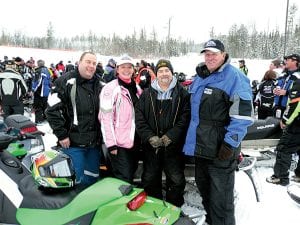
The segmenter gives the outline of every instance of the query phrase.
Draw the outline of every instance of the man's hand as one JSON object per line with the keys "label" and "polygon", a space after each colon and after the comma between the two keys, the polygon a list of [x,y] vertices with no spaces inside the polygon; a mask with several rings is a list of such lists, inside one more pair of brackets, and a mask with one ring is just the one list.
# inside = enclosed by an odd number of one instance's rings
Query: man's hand
{"label": "man's hand", "polygon": [[287,91],[283,89],[280,89],[279,92],[280,97],[281,96],[285,96]]}
{"label": "man's hand", "polygon": [[118,151],[116,148],[115,150],[111,150],[110,153],[110,154],[115,155],[117,155]]}
{"label": "man's hand", "polygon": [[286,127],[286,126],[282,121],[281,119],[280,124],[281,129],[285,129]]}
{"label": "man's hand", "polygon": [[276,87],[273,91],[274,94],[278,96],[285,96],[286,94],[286,90],[278,87]]}
{"label": "man's hand", "polygon": [[223,143],[222,144],[219,150],[218,157],[219,160],[227,160],[229,159],[233,156],[234,150],[230,148],[227,144]]}
{"label": "man's hand", "polygon": [[67,138],[64,139],[59,141],[59,143],[61,146],[61,147],[65,148],[69,148],[70,144],[70,140],[68,136]]}
{"label": "man's hand", "polygon": [[153,148],[157,148],[163,146],[163,142],[162,141],[158,136],[154,136],[150,138],[149,137],[149,142],[150,144]]}
{"label": "man's hand", "polygon": [[172,141],[171,140],[167,135],[163,135],[161,138],[163,144],[166,148],[169,144],[171,144]]}

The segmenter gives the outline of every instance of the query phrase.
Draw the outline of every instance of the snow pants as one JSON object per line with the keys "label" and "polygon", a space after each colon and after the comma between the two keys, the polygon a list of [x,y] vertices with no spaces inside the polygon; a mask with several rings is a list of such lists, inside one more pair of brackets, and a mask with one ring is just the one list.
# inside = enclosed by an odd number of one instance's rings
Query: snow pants
{"label": "snow pants", "polygon": [[211,160],[199,157],[195,157],[195,180],[201,196],[203,205],[206,211],[206,222],[210,225],[235,225],[234,206],[234,190],[235,172],[237,165],[237,160],[233,159],[227,160]]}
{"label": "snow pants", "polygon": [[17,105],[2,105],[2,109],[4,114],[4,118],[5,118],[10,115],[16,114],[20,114],[23,115],[24,113],[24,107],[23,103],[19,102],[21,103]]}
{"label": "snow pants", "polygon": [[33,106],[35,110],[35,122],[37,123],[42,122],[47,119],[46,118],[45,111],[47,107],[47,101],[48,97],[42,97],[35,93],[34,96],[34,101]]}
{"label": "snow pants", "polygon": [[260,106],[258,108],[258,119],[265,119],[270,116],[273,116],[273,110],[271,107],[270,109],[264,108]]}
{"label": "snow pants", "polygon": [[282,180],[289,180],[289,170],[291,165],[292,155],[292,154],[297,153],[300,149],[300,128],[295,127],[289,128],[291,127],[287,127],[279,141],[279,142],[276,148],[277,153],[276,156],[276,161],[274,167],[274,175]]}
{"label": "snow pants", "polygon": [[160,148],[156,153],[156,149],[146,149],[144,152],[143,173],[142,176],[142,183],[145,190],[150,196],[158,198],[163,200],[164,197],[162,193],[162,171],[164,171],[166,178],[166,201],[167,201],[179,207],[185,202],[183,196],[186,183],[184,173],[184,159],[182,154],[179,150],[171,149]]}
{"label": "snow pants", "polygon": [[133,183],[134,175],[138,165],[138,153],[136,148],[129,149],[118,147],[118,151],[117,155],[109,154],[110,164],[111,162],[112,171],[113,175],[117,178],[125,181],[129,183]]}

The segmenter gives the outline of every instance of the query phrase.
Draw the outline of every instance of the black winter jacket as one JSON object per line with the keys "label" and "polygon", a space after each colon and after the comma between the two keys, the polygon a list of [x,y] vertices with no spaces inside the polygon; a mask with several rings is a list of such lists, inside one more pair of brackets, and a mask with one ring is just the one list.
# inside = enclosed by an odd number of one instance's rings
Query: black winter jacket
{"label": "black winter jacket", "polygon": [[140,98],[136,106],[135,113],[136,111],[136,124],[137,132],[139,135],[144,146],[145,147],[150,147],[148,140],[153,136],[158,136],[160,137],[165,134],[171,139],[172,143],[169,147],[171,148],[175,148],[181,151],[185,138],[190,119],[190,95],[181,85],[177,83],[173,91],[172,95],[172,99],[171,110],[167,110],[171,113],[165,118],[168,129],[167,129],[166,133],[160,131],[159,128],[157,115],[158,109],[159,111],[156,99],[157,99],[157,91],[151,87],[149,89],[145,89]]}
{"label": "black winter jacket", "polygon": [[48,98],[48,106],[46,112],[47,118],[54,134],[57,136],[58,140],[62,140],[69,137],[71,142],[71,146],[84,147],[93,147],[97,145],[101,142],[100,128],[100,124],[98,120],[99,104],[99,95],[102,87],[99,76],[96,76],[91,80],[83,79],[80,75],[77,68],[76,70],[67,73],[56,80],[52,89],[51,94]]}
{"label": "black winter jacket", "polygon": [[2,102],[0,103],[3,105],[11,105],[9,106],[19,105],[21,102],[21,98],[25,95],[27,91],[27,87],[25,82],[23,78],[20,74],[9,68],[4,71],[4,72],[0,73],[0,97]]}

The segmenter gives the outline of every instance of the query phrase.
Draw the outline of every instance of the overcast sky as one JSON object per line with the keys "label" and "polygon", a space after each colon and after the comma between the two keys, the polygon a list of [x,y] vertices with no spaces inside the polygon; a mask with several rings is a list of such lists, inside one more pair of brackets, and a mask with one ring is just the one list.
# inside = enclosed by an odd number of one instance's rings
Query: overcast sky
{"label": "overcast sky", "polygon": [[[68,37],[83,34],[87,34],[91,30],[98,35],[108,36],[113,34],[114,32],[123,37],[127,34],[132,35],[135,29],[139,35],[140,28],[146,28],[148,34],[150,34],[154,27],[160,38],[165,38],[168,34],[168,24],[169,18],[171,18],[170,35],[177,38],[190,39],[200,42],[205,41],[209,38],[209,32],[213,26],[216,33],[227,34],[230,27],[234,24],[244,24],[248,26],[255,24],[258,31],[265,30],[275,30],[277,26],[283,33],[285,22],[285,16],[287,0],[174,0],[81,0],[18,0],[10,1],[1,1],[0,28],[10,32],[20,31],[28,35],[32,35],[45,36],[48,23],[52,22],[56,36]],[[290,0],[290,5],[296,3],[299,8],[299,3],[295,0]],[[299,10],[298,8],[297,17],[297,21],[299,21]]]}

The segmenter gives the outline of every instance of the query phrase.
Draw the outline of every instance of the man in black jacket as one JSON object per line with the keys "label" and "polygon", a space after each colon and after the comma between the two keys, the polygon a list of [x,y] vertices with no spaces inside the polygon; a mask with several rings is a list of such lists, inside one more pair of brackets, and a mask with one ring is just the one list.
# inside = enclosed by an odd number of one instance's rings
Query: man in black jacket
{"label": "man in black jacket", "polygon": [[184,202],[183,195],[185,186],[184,167],[184,160],[182,150],[183,144],[190,118],[190,111],[189,94],[177,81],[173,74],[173,67],[169,61],[163,59],[158,61],[155,69],[157,77],[153,82],[150,87],[143,92],[136,107],[136,123],[137,131],[142,141],[142,148],[144,152],[144,157],[142,181],[145,191],[152,197],[162,198],[162,170],[164,170],[166,177],[166,200],[171,203],[180,207]]}
{"label": "man in black jacket", "polygon": [[90,52],[84,52],[80,58],[78,69],[71,71],[60,77],[55,82],[51,94],[48,98],[48,106],[46,112],[47,118],[54,134],[57,136],[59,143],[63,149],[64,153],[70,155],[75,169],[76,178],[76,182],[86,185],[89,185],[97,181],[99,174],[100,153],[99,148],[101,140],[100,129],[100,125],[97,118],[99,110],[99,95],[101,88],[100,77],[93,75],[95,74],[97,58],[95,54]]}
{"label": "man in black jacket", "polygon": [[27,90],[27,87],[25,82],[22,76],[16,71],[17,69],[15,62],[12,60],[8,60],[6,63],[6,67],[4,72],[0,73],[0,93],[2,108],[4,113],[4,117],[6,117],[13,114],[23,114],[24,112],[24,106],[22,102],[22,98],[26,94]]}

